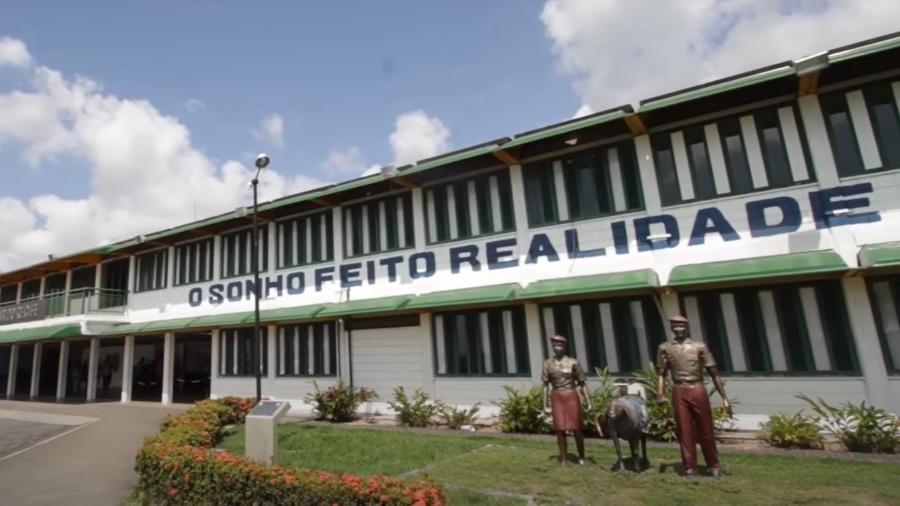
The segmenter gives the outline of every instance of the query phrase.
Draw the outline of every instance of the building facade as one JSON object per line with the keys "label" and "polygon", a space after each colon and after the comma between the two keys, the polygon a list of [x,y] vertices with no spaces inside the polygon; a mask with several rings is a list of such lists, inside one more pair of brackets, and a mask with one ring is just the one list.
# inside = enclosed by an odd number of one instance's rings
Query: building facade
{"label": "building facade", "polygon": [[253,294],[260,292],[264,395],[301,403],[315,382],[325,386],[341,380],[375,389],[384,405],[394,387],[420,388],[446,403],[488,405],[504,397],[504,386],[523,388],[537,384],[552,334],[568,335],[571,353],[589,371],[605,367],[622,379],[649,365],[667,334],[665,318],[680,313],[690,318],[692,335],[708,344],[718,360],[741,422],[751,425],[776,412],[799,410],[801,393],[835,402],[864,401],[900,412],[900,35],[895,34],[681,91],[555,125],[490,142],[378,174],[265,203],[259,207],[259,287],[253,281],[254,234],[250,212],[230,213],[0,274],[0,383],[8,397],[177,402],[214,396],[255,394]]}

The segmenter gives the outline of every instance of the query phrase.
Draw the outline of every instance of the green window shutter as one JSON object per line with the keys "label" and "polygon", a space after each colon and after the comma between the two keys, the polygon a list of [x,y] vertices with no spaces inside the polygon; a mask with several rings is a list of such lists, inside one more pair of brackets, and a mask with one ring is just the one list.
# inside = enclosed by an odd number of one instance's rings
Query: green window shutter
{"label": "green window shutter", "polygon": [[884,169],[890,169],[900,168],[900,117],[890,83],[886,81],[866,87],[863,91],[869,114],[877,142]]}
{"label": "green window shutter", "polygon": [[684,135],[690,168],[692,176],[695,198],[700,200],[713,198],[717,196],[714,184],[711,165],[705,139],[703,128],[699,125],[695,125],[684,129]]}
{"label": "green window shutter", "polygon": [[770,187],[785,187],[794,184],[779,119],[775,108],[768,108],[754,114],[758,135],[761,142],[762,153]]}
{"label": "green window shutter", "polygon": [[828,344],[832,367],[835,371],[854,372],[859,370],[852,333],[846,311],[845,301],[840,283],[836,281],[820,282],[816,287],[816,295],[821,314],[826,340]]}
{"label": "green window shutter", "polygon": [[735,305],[738,315],[738,320],[742,335],[747,368],[751,372],[768,372],[772,370],[769,348],[765,330],[763,317],[759,302],[758,291],[753,289],[741,289],[734,292]]}
{"label": "green window shutter", "polygon": [[471,229],[468,197],[467,180],[453,184],[454,196],[454,202],[456,214],[458,238],[463,238],[472,237]]}
{"label": "green window shutter", "polygon": [[658,187],[662,205],[665,206],[676,204],[680,202],[681,198],[673,151],[669,134],[658,134],[651,137],[651,143],[654,154],[655,166],[658,182]]}
{"label": "green window shutter", "polygon": [[515,229],[515,221],[510,176],[508,169],[503,169],[498,175],[498,188],[501,200],[500,203],[502,222],[500,229],[504,231],[510,231]]}
{"label": "green window shutter", "polygon": [[486,234],[493,230],[492,210],[489,183],[489,175],[485,175],[477,179],[476,188],[479,228],[482,234]]}
{"label": "green window shutter", "polygon": [[861,153],[856,137],[845,96],[842,90],[819,96],[831,146],[840,177],[845,177],[862,174],[864,170]]}
{"label": "green window shutter", "polygon": [[399,224],[397,218],[397,198],[390,198],[385,201],[385,206],[387,229],[385,232],[387,235],[387,246],[389,250],[400,248],[399,241]]}
{"label": "green window shutter", "polygon": [[725,157],[727,171],[732,194],[741,194],[753,191],[753,185],[748,161],[738,117],[731,117],[722,120],[718,123],[718,127]]}
{"label": "green window shutter", "polygon": [[415,245],[415,234],[413,218],[413,214],[412,197],[410,193],[406,193],[402,198],[404,218],[405,236],[405,244],[399,246],[404,248]]}
{"label": "green window shutter", "polygon": [[625,193],[627,210],[634,210],[643,208],[643,203],[642,188],[639,169],[636,158],[636,154],[634,142],[630,140],[616,145],[623,182]]}

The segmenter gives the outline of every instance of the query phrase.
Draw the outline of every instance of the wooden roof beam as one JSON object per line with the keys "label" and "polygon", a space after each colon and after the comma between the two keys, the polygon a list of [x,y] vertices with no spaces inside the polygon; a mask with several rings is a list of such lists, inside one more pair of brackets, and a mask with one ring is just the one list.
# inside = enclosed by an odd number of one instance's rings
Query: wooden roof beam
{"label": "wooden roof beam", "polygon": [[499,161],[508,166],[517,165],[521,165],[521,161],[516,156],[512,154],[508,151],[500,149],[492,152],[492,153]]}
{"label": "wooden roof beam", "polygon": [[647,129],[640,115],[638,114],[631,114],[624,116],[624,120],[633,135],[638,136],[643,135],[647,133]]}
{"label": "wooden roof beam", "polygon": [[394,176],[389,180],[407,189],[414,189],[419,187],[418,184],[405,178],[398,176]]}
{"label": "wooden roof beam", "polygon": [[798,95],[802,96],[816,93],[818,91],[821,72],[818,71],[798,76]]}

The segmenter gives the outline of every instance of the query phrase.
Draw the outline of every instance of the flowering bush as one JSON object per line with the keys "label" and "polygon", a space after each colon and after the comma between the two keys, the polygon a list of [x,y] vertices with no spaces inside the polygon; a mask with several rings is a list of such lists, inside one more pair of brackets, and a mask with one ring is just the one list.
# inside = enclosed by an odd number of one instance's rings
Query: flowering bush
{"label": "flowering bush", "polygon": [[242,422],[252,406],[252,400],[228,398],[214,401],[202,401],[186,413],[164,420],[160,434],[147,439],[138,452],[135,468],[139,476],[139,487],[148,501],[154,504],[179,505],[211,504],[222,505],[266,504],[293,505],[323,504],[440,506],[446,502],[440,487],[428,481],[403,482],[382,476],[360,477],[351,475],[264,465],[226,452],[212,449],[224,424]]}
{"label": "flowering bush", "polygon": [[356,411],[360,404],[367,402],[377,397],[376,393],[372,390],[364,387],[348,387],[339,379],[336,385],[323,390],[319,386],[314,380],[314,391],[306,396],[305,401],[313,406],[314,410],[318,413],[318,419],[333,422],[344,422],[353,420],[356,416]]}

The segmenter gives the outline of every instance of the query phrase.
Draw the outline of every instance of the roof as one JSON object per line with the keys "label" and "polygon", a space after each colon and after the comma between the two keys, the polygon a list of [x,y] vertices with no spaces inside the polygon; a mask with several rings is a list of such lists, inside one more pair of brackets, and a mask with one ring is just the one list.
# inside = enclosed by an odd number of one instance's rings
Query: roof
{"label": "roof", "polygon": [[831,250],[796,253],[781,255],[676,266],[672,271],[669,280],[668,286],[681,286],[747,280],[770,277],[806,275],[846,271],[850,268],[837,253]]}

